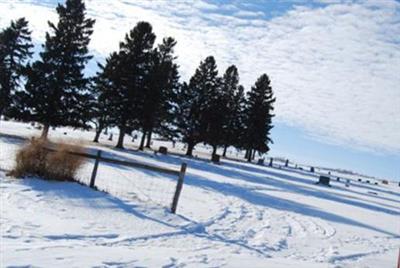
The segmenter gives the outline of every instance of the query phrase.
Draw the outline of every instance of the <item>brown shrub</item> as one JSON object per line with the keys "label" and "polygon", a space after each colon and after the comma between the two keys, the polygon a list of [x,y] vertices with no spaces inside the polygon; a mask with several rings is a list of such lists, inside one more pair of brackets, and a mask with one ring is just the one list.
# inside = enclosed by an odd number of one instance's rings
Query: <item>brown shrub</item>
{"label": "brown shrub", "polygon": [[47,143],[41,139],[31,139],[28,143],[17,152],[15,162],[15,167],[10,174],[17,177],[21,177],[29,174],[41,176],[43,172],[46,168],[46,159],[49,152],[44,148]]}
{"label": "brown shrub", "polygon": [[[47,179],[54,180],[73,181],[78,169],[80,168],[84,161],[84,158],[68,153],[71,152],[77,152],[81,153],[85,151],[81,146],[62,143],[51,143],[42,139],[31,139],[30,142],[23,147],[17,152],[16,159],[16,165],[14,169],[10,174],[17,177],[21,177],[29,175],[36,175]],[[53,151],[49,150],[48,148],[52,148],[57,151]]]}

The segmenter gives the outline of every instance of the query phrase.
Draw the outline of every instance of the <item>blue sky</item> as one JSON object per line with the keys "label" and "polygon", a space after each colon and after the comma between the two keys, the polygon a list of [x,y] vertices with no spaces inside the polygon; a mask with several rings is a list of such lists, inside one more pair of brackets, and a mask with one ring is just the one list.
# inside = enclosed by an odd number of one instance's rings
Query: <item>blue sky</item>
{"label": "blue sky", "polygon": [[320,165],[325,167],[346,169],[368,175],[387,178],[400,181],[400,167],[399,169],[400,158],[400,154],[384,153],[358,150],[347,146],[342,146],[325,143],[315,139],[303,131],[301,128],[291,127],[283,123],[276,122],[271,134],[274,141],[271,147],[270,155],[286,157],[295,162],[313,165]]}
{"label": "blue sky", "polygon": [[[347,169],[399,180],[400,152],[400,75],[400,2],[393,0],[367,0],[357,1],[323,0],[303,1],[299,0],[241,1],[193,1],[87,0],[88,15],[96,19],[95,31],[90,46],[91,51],[99,61],[118,48],[118,44],[126,32],[133,28],[138,21],[145,20],[152,24],[159,41],[163,36],[174,36],[178,42],[176,50],[182,80],[188,80],[202,59],[214,54],[221,74],[229,65],[234,64],[238,67],[242,83],[247,90],[263,72],[269,75],[277,100],[275,107],[275,125],[271,155],[283,155],[300,160],[304,159],[307,163]],[[35,43],[39,44],[43,42],[48,20],[57,21],[54,9],[58,0],[0,0],[0,27],[4,27],[12,19],[24,16],[29,20]],[[88,72],[94,74],[96,64],[90,64]]]}

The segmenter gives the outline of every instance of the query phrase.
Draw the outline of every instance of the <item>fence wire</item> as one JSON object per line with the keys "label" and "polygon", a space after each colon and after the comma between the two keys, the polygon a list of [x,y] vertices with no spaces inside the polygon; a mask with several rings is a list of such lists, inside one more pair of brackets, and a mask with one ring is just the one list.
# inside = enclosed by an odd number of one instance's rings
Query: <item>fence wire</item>
{"label": "fence wire", "polygon": [[[95,186],[98,190],[106,192],[114,196],[125,199],[134,200],[141,203],[143,205],[155,205],[164,207],[169,209],[175,192],[177,180],[177,176],[162,173],[154,171],[150,171],[140,168],[128,167],[104,162],[100,161],[95,182]],[[83,165],[76,175],[76,179],[83,184],[89,185],[95,160],[87,160],[84,166]]]}

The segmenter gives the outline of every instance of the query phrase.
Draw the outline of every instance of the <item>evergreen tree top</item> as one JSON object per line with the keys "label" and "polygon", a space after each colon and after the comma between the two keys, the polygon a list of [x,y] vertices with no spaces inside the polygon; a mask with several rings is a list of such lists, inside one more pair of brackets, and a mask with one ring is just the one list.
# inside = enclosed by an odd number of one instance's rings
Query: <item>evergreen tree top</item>
{"label": "evergreen tree top", "polygon": [[20,65],[24,63],[26,59],[30,57],[34,53],[30,50],[34,47],[31,42],[31,32],[28,28],[28,21],[24,18],[20,18],[15,21],[11,21],[11,25],[0,32],[0,61],[10,65],[16,64]]}
{"label": "evergreen tree top", "polygon": [[215,60],[213,56],[209,56],[203,61],[201,61],[199,66],[196,70],[195,73],[190,80],[189,85],[192,87],[199,87],[197,86],[204,87],[209,87],[214,85],[218,82],[217,79],[218,73],[217,66]]}
{"label": "evergreen tree top", "polygon": [[[94,19],[86,18],[86,8],[84,2],[81,0],[66,0],[65,5],[59,4],[56,9],[59,16],[58,24],[55,24],[49,21],[48,24],[52,31],[52,33],[46,32],[46,41],[44,45],[44,51],[40,53],[43,60],[60,64],[64,63],[65,64],[76,60],[80,64],[79,68],[83,69],[85,63],[93,57],[87,54],[88,52],[88,45],[90,41],[90,37],[93,32]],[[61,54],[60,51],[64,51]]]}
{"label": "evergreen tree top", "polygon": [[[255,102],[265,102],[271,104],[275,102],[275,98],[273,98],[273,94],[271,84],[271,82],[267,74],[262,74],[257,80],[254,86],[252,87],[250,92],[248,92],[249,100],[250,102],[254,101]],[[270,106],[272,110],[273,108],[274,107]]]}
{"label": "evergreen tree top", "polygon": [[155,34],[153,33],[151,24],[147,22],[142,21],[137,23],[137,25],[127,34],[126,34],[124,42],[120,42],[120,49],[121,53],[128,55],[139,56],[144,52],[149,52],[152,48],[156,38]]}

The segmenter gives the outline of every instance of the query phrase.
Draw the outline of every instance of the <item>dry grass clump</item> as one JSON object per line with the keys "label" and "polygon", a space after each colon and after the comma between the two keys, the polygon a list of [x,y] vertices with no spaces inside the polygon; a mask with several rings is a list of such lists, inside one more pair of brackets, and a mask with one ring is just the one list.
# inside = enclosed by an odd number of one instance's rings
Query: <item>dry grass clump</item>
{"label": "dry grass clump", "polygon": [[[50,180],[73,181],[77,171],[84,162],[84,158],[82,157],[71,154],[68,152],[74,152],[83,153],[84,149],[83,147],[76,145],[61,143],[51,143],[42,139],[31,139],[28,143],[17,152],[16,159],[16,164],[14,170],[9,174],[16,177],[21,177],[29,175],[35,175]],[[54,149],[56,151],[48,150],[50,149]]]}

